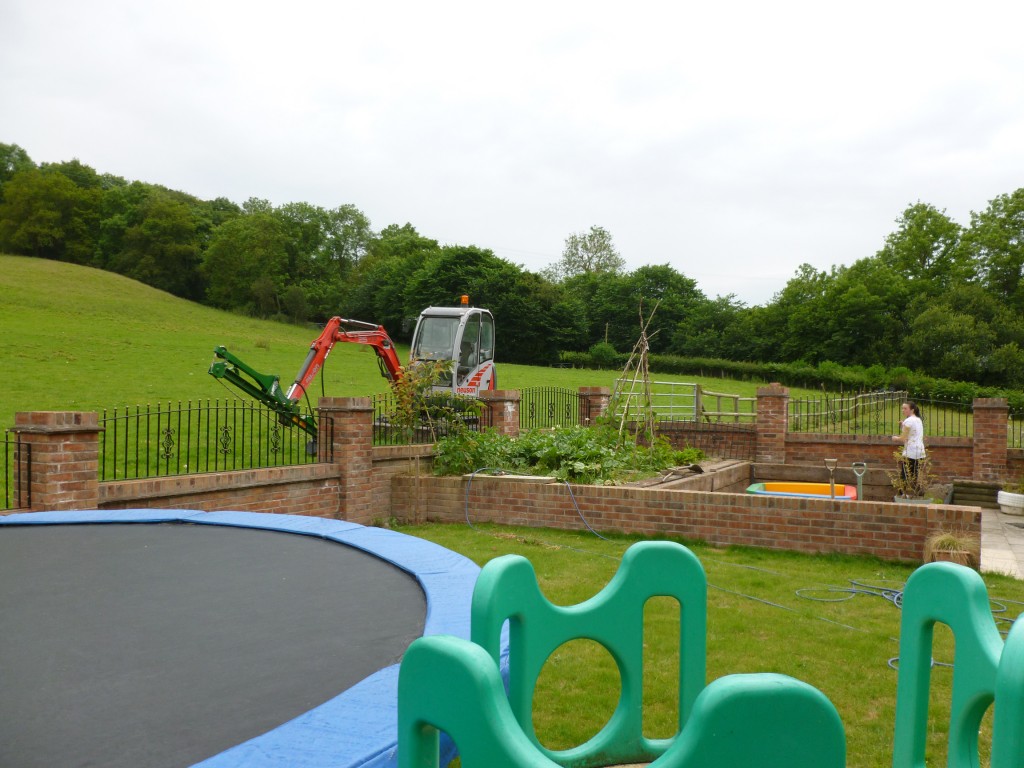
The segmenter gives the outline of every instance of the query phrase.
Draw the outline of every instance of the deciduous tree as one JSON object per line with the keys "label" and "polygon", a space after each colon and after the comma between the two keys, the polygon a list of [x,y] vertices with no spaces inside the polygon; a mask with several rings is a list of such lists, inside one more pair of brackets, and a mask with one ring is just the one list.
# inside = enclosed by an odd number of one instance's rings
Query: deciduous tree
{"label": "deciduous tree", "polygon": [[625,262],[614,246],[611,234],[603,228],[595,225],[587,233],[573,233],[566,238],[561,259],[544,272],[545,277],[556,282],[582,274],[610,273],[617,274],[624,268]]}
{"label": "deciduous tree", "polygon": [[917,202],[906,209],[896,221],[898,228],[886,238],[884,247],[877,254],[880,260],[905,280],[911,282],[915,293],[925,292],[933,295],[945,291],[951,286],[970,278],[971,268],[969,255],[961,248],[962,227],[932,205]]}
{"label": "deciduous tree", "polygon": [[269,279],[275,297],[282,295],[285,288],[288,258],[287,249],[287,238],[279,218],[270,213],[254,213],[233,218],[217,229],[204,256],[202,270],[207,280],[207,300],[216,307],[250,312],[265,311],[268,302],[266,286]]}
{"label": "deciduous tree", "polygon": [[16,144],[10,144],[0,143],[0,191],[2,191],[3,184],[11,178],[15,173],[36,168],[35,164],[25,150]]}
{"label": "deciduous tree", "polygon": [[971,225],[964,237],[966,247],[979,266],[982,282],[992,294],[1018,311],[1024,311],[1024,187],[1010,194],[1005,194],[993,199],[984,211],[971,214]]}
{"label": "deciduous tree", "polygon": [[84,264],[91,263],[95,248],[101,192],[98,188],[82,189],[62,173],[30,169],[16,173],[3,185],[3,200],[0,204],[0,248],[13,253]]}

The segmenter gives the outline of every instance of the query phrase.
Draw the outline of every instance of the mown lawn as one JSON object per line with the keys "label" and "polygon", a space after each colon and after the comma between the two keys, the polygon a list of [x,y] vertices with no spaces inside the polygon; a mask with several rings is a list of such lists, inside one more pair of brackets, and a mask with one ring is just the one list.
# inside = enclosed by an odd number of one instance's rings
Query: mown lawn
{"label": "mown lawn", "polygon": [[[896,683],[896,674],[900,613],[894,602],[876,593],[900,587],[914,569],[910,566],[848,556],[817,556],[740,548],[721,549],[700,543],[689,543],[704,565],[709,584],[708,627],[708,679],[739,672],[774,672],[792,675],[821,689],[837,707],[847,731],[848,765],[874,768],[891,765]],[[576,604],[596,594],[611,578],[625,549],[638,538],[609,535],[604,539],[588,533],[480,525],[401,525],[401,532],[432,540],[481,564],[503,554],[520,554],[532,561],[545,594],[556,604]],[[578,745],[597,732],[613,712],[619,693],[618,673],[607,651],[590,641],[576,641],[560,648],[544,668],[534,701],[535,725],[543,744],[556,750]],[[677,712],[678,609],[672,600],[658,598],[648,609],[645,621],[646,644],[645,715],[648,736],[671,736]],[[938,665],[933,672],[932,716],[928,744],[929,765],[944,765],[951,669]],[[984,575],[991,596],[1008,608],[999,614],[1003,631],[1024,605],[1024,583],[1004,576]],[[941,625],[936,630],[935,660],[943,663],[952,660],[953,644],[950,633]],[[983,766],[988,764],[991,712],[981,732]],[[835,591],[859,588],[862,593]]]}

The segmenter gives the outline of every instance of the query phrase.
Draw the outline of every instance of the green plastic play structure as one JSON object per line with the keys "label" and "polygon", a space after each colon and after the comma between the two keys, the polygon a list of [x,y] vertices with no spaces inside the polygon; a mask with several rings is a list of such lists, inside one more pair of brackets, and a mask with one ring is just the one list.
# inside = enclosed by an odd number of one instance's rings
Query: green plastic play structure
{"label": "green plastic play structure", "polygon": [[[598,595],[576,606],[558,607],[542,596],[531,563],[518,556],[503,556],[485,565],[478,580],[472,604],[472,642],[444,635],[416,639],[403,658],[399,681],[399,768],[438,768],[439,730],[448,734],[459,748],[462,768],[583,768],[649,761],[656,768],[838,768],[846,762],[845,734],[837,711],[822,693],[795,678],[774,674],[728,675],[705,685],[707,581],[699,560],[684,546],[668,542],[641,542],[629,548],[615,577]],[[978,726],[988,707],[995,702],[991,768],[1024,767],[1024,622],[1014,626],[1004,644],[991,613],[985,584],[975,571],[945,562],[921,566],[908,581],[903,596],[893,768],[924,768],[932,642],[935,622],[949,625],[956,640],[947,768],[978,767]],[[591,639],[609,649],[621,676],[621,700],[607,725],[588,742],[566,751],[553,752],[540,745],[532,726],[532,697],[542,666],[557,647],[574,639]],[[679,730],[673,739],[649,740],[642,735],[642,622],[645,603],[653,596],[669,596],[680,604]],[[508,692],[501,675],[501,631],[508,621]]]}
{"label": "green plastic play structure", "polygon": [[[471,639],[499,661],[501,628],[509,621],[509,701],[515,718],[535,746],[557,762],[567,765],[592,764],[593,755],[619,762],[635,761],[639,755],[649,762],[666,750],[670,740],[646,740],[642,732],[642,698],[643,612],[648,600],[659,595],[674,598],[680,605],[679,728],[686,721],[706,680],[706,625],[707,581],[701,562],[685,547],[669,542],[647,542],[628,549],[615,576],[598,595],[576,606],[556,607],[542,595],[531,562],[520,556],[504,556],[489,562],[478,577],[472,603]],[[622,689],[619,704],[608,725],[587,744],[556,755],[540,745],[533,730],[532,704],[536,682],[547,659],[560,645],[575,639],[589,639],[601,644],[609,651],[620,671]]]}

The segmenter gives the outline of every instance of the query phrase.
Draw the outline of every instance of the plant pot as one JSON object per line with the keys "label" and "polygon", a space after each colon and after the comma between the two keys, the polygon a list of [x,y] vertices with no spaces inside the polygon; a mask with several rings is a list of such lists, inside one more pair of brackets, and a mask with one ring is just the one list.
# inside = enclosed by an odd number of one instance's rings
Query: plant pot
{"label": "plant pot", "polygon": [[999,491],[997,495],[997,501],[1003,513],[1018,516],[1024,515],[1024,494],[1004,491]]}
{"label": "plant pot", "polygon": [[934,562],[951,562],[973,568],[975,568],[975,554],[966,550],[936,550],[931,553],[931,560]]}
{"label": "plant pot", "polygon": [[893,503],[908,504],[933,504],[935,503],[934,499],[927,497],[911,497],[893,496]]}

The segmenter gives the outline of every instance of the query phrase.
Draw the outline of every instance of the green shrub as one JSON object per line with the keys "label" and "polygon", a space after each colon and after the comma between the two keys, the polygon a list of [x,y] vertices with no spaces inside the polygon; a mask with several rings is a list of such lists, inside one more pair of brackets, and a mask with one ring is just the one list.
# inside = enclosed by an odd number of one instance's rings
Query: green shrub
{"label": "green shrub", "polygon": [[490,430],[479,433],[465,432],[445,437],[438,441],[434,463],[434,473],[440,475],[453,475],[470,473],[486,468],[514,473],[538,474],[576,483],[616,482],[637,473],[652,474],[669,467],[698,462],[705,455],[694,447],[677,452],[665,439],[656,439],[650,446],[634,444],[628,437],[624,439],[614,428],[605,425],[594,427],[577,426],[526,432],[515,439]]}
{"label": "green shrub", "polygon": [[600,369],[608,369],[617,367],[618,359],[619,355],[612,344],[605,342],[601,342],[592,346],[589,351],[589,355],[591,363]]}

